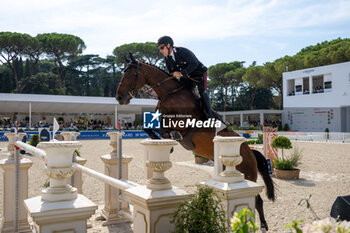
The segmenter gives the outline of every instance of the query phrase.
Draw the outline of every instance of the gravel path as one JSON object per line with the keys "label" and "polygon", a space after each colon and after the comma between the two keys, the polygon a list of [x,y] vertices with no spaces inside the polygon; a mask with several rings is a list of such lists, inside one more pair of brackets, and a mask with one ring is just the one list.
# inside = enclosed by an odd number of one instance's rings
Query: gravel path
{"label": "gravel path", "polygon": [[[302,164],[300,165],[301,171],[299,180],[281,180],[273,178],[277,188],[277,199],[274,203],[268,200],[263,193],[265,216],[271,232],[287,232],[283,227],[294,219],[304,219],[307,221],[312,221],[312,213],[304,206],[299,206],[298,203],[303,198],[307,198],[311,195],[311,204],[315,211],[319,217],[328,217],[333,203],[338,195],[350,195],[350,144],[329,143],[293,142],[293,146],[297,146],[303,150],[303,155]],[[192,193],[196,190],[196,184],[202,181],[211,179],[213,172],[212,166],[194,164],[194,159],[191,153],[185,150],[180,146],[175,146],[175,152],[171,154],[171,160],[174,166],[165,173],[173,185]],[[107,154],[111,151],[108,140],[93,140],[89,141],[81,141],[83,146],[80,150],[82,157],[87,159],[86,166],[100,172],[104,172],[104,166],[100,156]],[[139,183],[144,183],[142,166],[143,162],[143,147],[138,139],[131,140],[123,140],[123,154],[132,156],[133,159],[129,165],[129,180]],[[44,163],[35,158],[29,158],[33,161],[33,165],[29,172],[29,197],[40,195],[41,189],[46,180],[43,174]],[[84,175],[83,194],[102,208],[104,197],[104,184],[91,177]],[[101,232],[132,232],[132,224],[128,223],[108,226],[102,226],[102,222],[95,220],[96,216],[94,216],[88,221],[93,227],[88,229],[88,233]],[[0,174],[0,201],[2,198],[2,192],[3,174],[1,169]],[[7,146],[7,142],[0,142],[0,149]],[[7,157],[0,153],[0,160]],[[258,183],[264,184],[262,180],[259,176]],[[0,206],[1,211],[0,218],[2,214],[2,201],[1,200]]]}

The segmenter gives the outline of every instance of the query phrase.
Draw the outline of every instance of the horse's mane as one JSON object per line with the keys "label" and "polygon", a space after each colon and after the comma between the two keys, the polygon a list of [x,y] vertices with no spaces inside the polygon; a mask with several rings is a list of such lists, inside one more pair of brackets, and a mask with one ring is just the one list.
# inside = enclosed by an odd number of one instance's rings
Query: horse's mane
{"label": "horse's mane", "polygon": [[164,73],[168,76],[171,76],[170,73],[163,69],[153,64],[152,64],[145,62],[141,62],[144,64],[157,69],[158,70]]}

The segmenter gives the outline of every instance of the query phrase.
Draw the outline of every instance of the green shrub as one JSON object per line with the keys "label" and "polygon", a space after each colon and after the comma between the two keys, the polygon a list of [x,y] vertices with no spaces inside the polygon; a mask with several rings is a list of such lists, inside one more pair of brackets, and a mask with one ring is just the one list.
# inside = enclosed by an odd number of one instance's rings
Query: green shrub
{"label": "green shrub", "polygon": [[260,144],[263,144],[263,134],[258,134],[258,142],[256,143]]}
{"label": "green shrub", "polygon": [[282,131],[283,129],[282,125],[280,123],[278,126],[278,131]]}
{"label": "green shrub", "polygon": [[287,124],[285,124],[283,130],[286,131],[290,130],[289,125]]}
{"label": "green shrub", "polygon": [[280,159],[278,158],[273,161],[274,164],[276,169],[281,170],[292,170],[297,168],[300,163],[300,161],[302,158],[302,150],[297,147],[294,147],[294,149],[290,156],[289,156],[284,159]]}
{"label": "green shrub", "polygon": [[291,141],[287,138],[283,136],[279,136],[277,137],[273,140],[271,145],[273,148],[277,148],[282,149],[282,160],[284,160],[284,149],[288,149],[292,148],[291,143]]}
{"label": "green shrub", "polygon": [[295,147],[294,146],[293,151],[289,158],[291,161],[293,168],[295,168],[299,166],[300,164],[300,160],[301,162],[303,150],[298,148],[299,147]]}
{"label": "green shrub", "polygon": [[227,232],[225,213],[221,204],[221,201],[213,196],[214,190],[211,188],[203,186],[197,186],[197,191],[191,201],[187,201],[180,205],[172,219],[171,222],[175,224],[175,232],[182,233],[188,232],[195,233],[200,233],[204,232],[209,233],[222,233]]}
{"label": "green shrub", "polygon": [[37,145],[40,141],[39,135],[37,134],[33,134],[35,135],[32,135],[29,141],[29,144],[32,146],[36,147]]}
{"label": "green shrub", "polygon": [[325,131],[326,134],[327,132],[326,137],[328,141],[329,139],[329,132],[330,132],[328,128],[326,128]]}
{"label": "green shrub", "polygon": [[278,158],[277,159],[273,159],[275,160],[273,161],[276,169],[281,170],[292,170],[293,168],[291,160],[287,159],[283,160]]}
{"label": "green shrub", "polygon": [[279,136],[275,138],[272,143],[271,146],[275,148],[285,149],[289,149],[292,148],[291,143],[291,142],[287,137],[281,136]]}
{"label": "green shrub", "polygon": [[253,144],[257,144],[258,142],[258,140],[254,139],[250,139],[246,141],[249,145]]}
{"label": "green shrub", "polygon": [[255,217],[251,210],[244,208],[237,213],[236,211],[234,214],[234,215],[231,220],[231,224],[232,232],[239,233],[249,233],[256,232],[258,229],[258,227],[254,220],[255,220]]}

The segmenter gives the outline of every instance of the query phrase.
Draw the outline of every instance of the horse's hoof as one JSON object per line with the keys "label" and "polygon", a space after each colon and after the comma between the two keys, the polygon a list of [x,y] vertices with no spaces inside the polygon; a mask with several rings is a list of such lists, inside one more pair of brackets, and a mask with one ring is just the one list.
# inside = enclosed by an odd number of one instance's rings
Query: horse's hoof
{"label": "horse's hoof", "polygon": [[267,231],[263,226],[261,229],[260,227],[261,233],[266,233]]}
{"label": "horse's hoof", "polygon": [[170,133],[171,139],[178,141],[181,141],[183,139],[181,134],[177,131],[171,131]]}

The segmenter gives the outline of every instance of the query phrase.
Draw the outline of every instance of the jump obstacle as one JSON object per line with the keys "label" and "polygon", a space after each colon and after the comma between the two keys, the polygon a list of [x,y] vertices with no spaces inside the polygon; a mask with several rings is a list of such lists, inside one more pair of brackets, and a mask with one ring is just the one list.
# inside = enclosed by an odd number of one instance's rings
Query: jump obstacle
{"label": "jump obstacle", "polygon": [[[146,185],[140,185],[128,180],[128,165],[132,159],[121,154],[122,132],[109,132],[111,151],[109,155],[100,156],[105,165],[105,175],[83,166],[87,161],[73,155],[75,150],[81,146],[80,142],[74,140],[74,134],[62,132],[61,134],[65,141],[40,142],[36,148],[20,141],[23,134],[17,135],[10,133],[6,134],[9,140],[8,149],[10,153],[9,157],[0,161],[0,165],[4,173],[3,196],[3,210],[1,232],[15,232],[32,231],[45,233],[50,232],[86,232],[88,219],[95,213],[98,206],[82,194],[82,173],[86,174],[105,183],[105,194],[104,207],[100,214],[105,220],[105,224],[114,224],[122,219],[132,221],[134,225],[133,232],[168,232],[174,229],[174,225],[170,223],[170,219],[179,205],[191,197],[186,191],[172,186],[171,182],[165,177],[164,172],[171,168],[170,149],[178,144],[176,141],[167,139],[157,140],[145,139],[141,143],[144,147],[144,176],[146,181]],[[255,212],[255,196],[262,191],[263,186],[244,179],[243,175],[235,167],[243,160],[239,154],[240,145],[246,140],[242,137],[224,137],[216,136],[214,140],[214,173],[211,180],[201,182],[200,185],[206,185],[215,189],[219,195],[224,207],[228,226],[234,213],[245,207]],[[32,161],[23,157],[18,153],[19,148],[45,161],[45,174],[50,178],[50,186],[42,190],[41,196],[28,198],[28,171],[32,165]],[[30,226],[27,220],[28,214],[34,222]],[[14,185],[17,176],[18,185]],[[13,208],[16,201],[18,208]]]}

